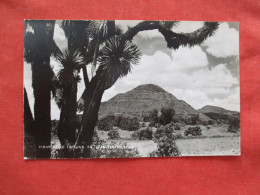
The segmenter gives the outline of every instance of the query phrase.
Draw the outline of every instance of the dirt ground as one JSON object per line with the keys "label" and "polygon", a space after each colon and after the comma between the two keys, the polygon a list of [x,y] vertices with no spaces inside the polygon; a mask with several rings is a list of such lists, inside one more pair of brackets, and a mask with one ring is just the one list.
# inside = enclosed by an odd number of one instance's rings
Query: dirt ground
{"label": "dirt ground", "polygon": [[[212,125],[208,130],[206,126],[200,126],[202,130],[202,137],[194,137],[190,136],[188,137],[184,136],[184,131],[190,126],[184,126],[179,130],[175,130],[174,134],[179,134],[183,137],[178,139],[177,138],[176,143],[181,153],[181,156],[207,156],[230,155],[240,155],[240,137],[239,133],[233,133],[227,132],[227,125]],[[126,143],[130,147],[137,148],[140,156],[144,157],[148,157],[151,152],[157,149],[157,144],[152,140],[135,140],[131,139],[131,134],[134,132],[129,131],[119,130],[120,139],[114,141],[121,143]],[[107,131],[98,131],[98,135],[101,139],[108,140]]]}
{"label": "dirt ground", "polygon": [[[182,136],[176,140],[176,144],[180,150],[181,156],[207,156],[230,155],[240,155],[240,137],[239,133],[231,133],[227,132],[227,126],[223,125],[215,125],[210,127],[210,129],[204,126],[201,126],[202,132],[202,136],[198,137],[194,137],[190,136],[188,137],[184,136],[184,131],[190,126],[184,126],[179,130],[175,130],[174,134],[178,134]],[[128,147],[136,148],[139,153],[139,156],[144,157],[149,157],[150,153],[157,149],[157,144],[152,140],[135,140],[131,138],[132,131],[119,130],[120,139],[114,140],[110,140],[108,135],[108,131],[97,131],[99,138],[106,141],[109,145],[109,142],[114,141],[119,145],[126,143]],[[60,148],[60,144],[57,135],[52,134],[52,155],[56,149]]]}

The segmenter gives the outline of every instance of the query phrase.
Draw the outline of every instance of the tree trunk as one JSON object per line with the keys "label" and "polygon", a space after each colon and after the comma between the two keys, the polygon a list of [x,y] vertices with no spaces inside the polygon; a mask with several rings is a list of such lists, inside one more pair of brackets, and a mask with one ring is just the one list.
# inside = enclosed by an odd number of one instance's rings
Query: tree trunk
{"label": "tree trunk", "polygon": [[34,21],[33,23],[34,33],[36,37],[37,42],[35,44],[36,55],[32,63],[32,84],[34,91],[35,103],[34,105],[35,121],[34,125],[35,129],[36,153],[36,158],[50,158],[51,136],[51,123],[50,110],[51,89],[52,71],[50,65],[50,56],[51,54],[50,49],[50,44],[53,40],[54,27],[55,21]]}
{"label": "tree trunk", "polygon": [[83,154],[81,154],[81,157],[90,157],[90,146],[91,146],[95,127],[98,119],[98,113],[101,102],[102,97],[105,90],[104,87],[104,83],[103,85],[104,80],[102,74],[98,73],[97,74],[91,81],[88,87],[85,91],[83,96],[84,102],[85,100],[84,107],[84,111],[82,119],[82,123],[79,134],[77,138],[77,140],[75,144],[77,146],[82,146],[84,147]]}
{"label": "tree trunk", "polygon": [[43,87],[39,87],[39,88],[34,89],[35,103],[34,107],[35,113],[35,126],[36,134],[35,134],[37,146],[36,150],[37,154],[37,158],[50,158],[50,154],[51,136],[51,128],[50,107],[50,100],[51,96],[50,91],[48,88]]}
{"label": "tree trunk", "polygon": [[61,107],[60,120],[58,126],[58,135],[62,148],[60,152],[60,158],[69,158],[73,157],[73,153],[71,148],[74,144],[76,140],[76,124],[77,120],[76,116],[77,106],[77,82],[75,81],[71,86],[67,86],[64,90],[64,100],[62,108]]}

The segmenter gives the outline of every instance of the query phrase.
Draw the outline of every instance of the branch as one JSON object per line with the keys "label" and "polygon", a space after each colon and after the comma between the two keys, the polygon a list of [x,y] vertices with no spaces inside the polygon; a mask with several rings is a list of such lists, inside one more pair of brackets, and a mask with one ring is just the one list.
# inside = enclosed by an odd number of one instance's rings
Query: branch
{"label": "branch", "polygon": [[[201,43],[206,39],[212,35],[217,29],[219,24],[218,22],[204,22],[204,26],[199,29],[191,33],[177,33],[166,27],[167,25],[172,27],[172,26],[176,25],[176,22],[170,23],[166,25],[163,25],[162,22],[158,21],[143,21],[141,22],[135,26],[128,29],[127,32],[122,35],[122,39],[128,40],[131,41],[139,32],[144,31],[151,30],[155,30],[157,29],[164,37],[168,47],[170,48],[177,49],[181,46],[193,46]],[[86,94],[86,90],[85,90],[82,95],[78,102],[80,111],[82,108],[83,110],[84,99]],[[91,48],[88,56],[85,62],[85,64],[89,64],[93,58],[94,48]]]}
{"label": "branch", "polygon": [[157,29],[164,37],[168,47],[170,48],[177,49],[181,46],[193,46],[201,43],[206,39],[213,34],[218,27],[219,23],[217,22],[205,22],[203,26],[199,29],[191,33],[177,33],[169,29],[164,27],[159,21],[144,21],[129,29],[127,31],[123,36],[126,40],[132,40],[134,36],[138,33],[142,31],[150,30],[154,30]]}

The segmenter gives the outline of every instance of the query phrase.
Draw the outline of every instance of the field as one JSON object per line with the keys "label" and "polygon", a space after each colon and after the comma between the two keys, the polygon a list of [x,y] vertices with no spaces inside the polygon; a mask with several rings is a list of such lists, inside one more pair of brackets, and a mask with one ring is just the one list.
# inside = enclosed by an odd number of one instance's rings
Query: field
{"label": "field", "polygon": [[[212,125],[209,130],[204,126],[200,126],[202,130],[202,136],[193,137],[191,136],[184,136],[184,130],[191,126],[187,125],[181,128],[181,130],[175,130],[174,134],[177,135],[177,134],[182,136],[181,138],[177,138],[176,143],[181,153],[181,156],[205,156],[228,155],[240,155],[240,137],[239,133],[233,133],[227,132],[227,125],[219,124],[221,125]],[[140,157],[148,157],[151,152],[157,149],[157,144],[152,140],[134,140],[130,137],[133,132],[129,131],[119,130],[120,139],[115,140],[118,144],[125,143],[132,148],[136,148],[139,153]],[[108,131],[98,131],[98,136],[102,139],[109,141]],[[152,130],[155,131],[155,128]]]}
{"label": "field", "polygon": [[[182,126],[180,130],[175,130],[173,134],[178,135],[176,140],[176,144],[180,152],[180,156],[206,156],[229,155],[240,155],[240,133],[233,133],[227,132],[227,125],[219,124],[220,125],[215,124],[211,125],[209,129],[205,126],[200,126],[202,132],[202,136],[185,136],[184,133],[187,128],[191,126],[188,125]],[[127,145],[128,148],[134,149],[138,151],[138,157],[149,157],[151,152],[157,150],[157,143],[153,140],[139,140],[132,138],[133,131],[129,131],[118,129],[119,135],[119,139],[109,139],[108,132],[110,131],[97,130],[97,135],[100,140],[104,140],[107,145],[114,144],[112,145],[118,146]],[[54,155],[56,149],[60,148],[60,144],[56,134],[52,134],[52,155]],[[156,130],[156,128],[152,128],[154,133]]]}

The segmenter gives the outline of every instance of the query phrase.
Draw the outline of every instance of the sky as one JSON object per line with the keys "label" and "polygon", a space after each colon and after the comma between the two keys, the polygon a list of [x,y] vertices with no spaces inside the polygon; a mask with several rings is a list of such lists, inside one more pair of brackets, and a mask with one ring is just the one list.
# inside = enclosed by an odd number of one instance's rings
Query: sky
{"label": "sky", "polygon": [[[106,101],[117,94],[126,92],[142,84],[155,84],[165,89],[179,99],[185,101],[196,109],[201,108],[206,105],[218,106],[230,110],[240,111],[239,84],[239,40],[238,23],[222,22],[213,36],[208,38],[200,45],[192,47],[181,47],[175,51],[166,47],[166,43],[162,35],[156,30],[147,31],[139,33],[134,37],[133,41],[139,48],[142,54],[141,58],[138,65],[134,66],[130,74],[125,77],[118,80],[110,89],[106,90],[101,101]],[[32,113],[34,104],[33,91],[31,85],[31,65],[24,62],[24,84],[27,91]],[[203,24],[202,22],[186,22],[182,21],[176,26],[172,30],[179,33],[183,32],[188,33],[200,28]],[[60,49],[65,49],[67,46],[67,40],[63,31],[58,24],[61,22],[56,22],[54,32],[54,40]],[[115,21],[125,32],[129,26],[133,26],[141,21]],[[51,105],[51,119],[59,119],[59,110],[53,99]],[[51,66],[56,74],[62,66],[51,56]],[[84,82],[82,79],[78,85],[78,96],[79,98],[84,90]],[[84,78],[81,72],[81,78]]]}

